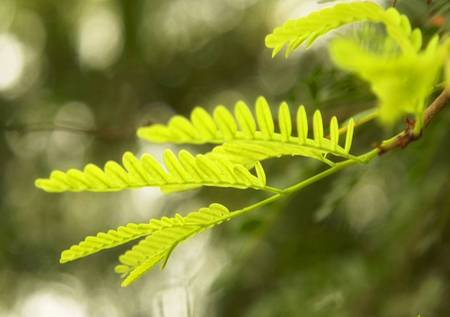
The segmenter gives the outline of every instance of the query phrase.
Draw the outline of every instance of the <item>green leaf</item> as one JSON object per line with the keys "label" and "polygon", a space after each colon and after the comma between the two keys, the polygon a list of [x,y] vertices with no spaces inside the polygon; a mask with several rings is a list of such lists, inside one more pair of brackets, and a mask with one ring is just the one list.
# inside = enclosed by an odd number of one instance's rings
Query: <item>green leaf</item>
{"label": "green leaf", "polygon": [[116,191],[133,188],[152,187],[158,187],[165,192],[181,191],[206,186],[240,188],[251,188],[261,190],[266,189],[265,180],[254,176],[242,165],[234,164],[224,159],[217,161],[205,155],[192,156],[189,152],[182,150],[177,157],[172,151],[166,150],[163,157],[165,168],[150,155],[145,153],[139,160],[131,152],[124,153],[122,162],[125,168],[112,161],[106,163],[103,170],[92,164],[88,164],[83,171],[71,169],[66,172],[58,171],[51,172],[49,179],[38,179],[35,183],[37,187],[49,192],[61,192],[70,191],[77,192],[84,191],[105,192]]}
{"label": "green leaf", "polygon": [[344,3],[338,4],[333,7],[314,12],[307,16],[296,20],[290,20],[281,26],[274,29],[274,31],[266,37],[265,42],[267,47],[273,49],[273,57],[287,45],[286,56],[305,42],[307,47],[311,45],[317,38],[333,30],[345,25],[352,23],[365,21],[384,24],[390,37],[394,39],[403,51],[411,52],[420,49],[421,37],[421,32],[417,29],[412,31],[408,18],[401,14],[394,8],[384,9],[378,5],[372,2],[357,2],[353,3]]}
{"label": "green leaf", "polygon": [[283,142],[288,142],[292,132],[292,129],[291,116],[288,104],[284,102],[280,105],[279,109],[279,113],[278,118],[281,136]]}
{"label": "green leaf", "polygon": [[320,146],[321,142],[322,141],[324,137],[323,134],[324,134],[323,129],[323,124],[322,117],[320,111],[316,110],[313,117],[313,131],[314,139],[316,143],[317,146]]}
{"label": "green leaf", "polygon": [[178,224],[176,221],[179,217],[177,216],[171,220],[167,220],[170,218],[164,218],[161,220],[152,219],[149,223],[142,223],[140,224],[130,223],[125,226],[121,226],[117,229],[99,233],[95,236],[89,236],[79,243],[62,252],[60,260],[60,263],[65,263],[79,259],[101,251],[106,249],[110,249],[148,235],[158,230],[160,230],[166,227]]}
{"label": "green leaf", "polygon": [[[269,105],[263,97],[259,97],[255,104],[255,116],[246,104],[241,101],[237,102],[234,109],[234,119],[228,110],[221,106],[214,110],[214,120],[204,109],[197,107],[191,115],[193,129],[200,131],[197,135],[177,130],[169,121],[169,126],[156,125],[139,129],[138,135],[152,142],[195,143],[225,143],[214,148],[207,156],[216,161],[225,160],[251,168],[258,161],[286,155],[310,157],[331,165],[331,161],[325,158],[328,155],[350,159],[357,159],[339,144],[339,138],[332,138],[330,129],[330,137],[325,137],[322,117],[319,111],[315,112],[313,120],[313,137],[308,137],[308,120],[304,105],[298,107],[296,117],[297,136],[293,132],[293,123],[289,107],[286,102],[281,103],[278,109],[278,131],[275,131],[275,125]],[[205,123],[203,129],[199,122],[203,117]],[[336,118],[333,127],[338,127],[337,119]],[[186,135],[193,135],[193,139],[189,139]]]}
{"label": "green leaf", "polygon": [[127,278],[121,284],[126,287],[137,279],[148,270],[160,262],[165,265],[171,253],[179,243],[200,232],[228,220],[231,213],[225,206],[215,203],[209,206],[190,213],[184,217],[178,214],[171,218],[163,217],[160,219],[152,219],[147,223],[137,224],[131,223],[113,230],[99,233],[95,236],[89,236],[79,243],[62,252],[60,262],[65,263],[85,257],[106,249],[109,249],[143,237],[145,238],[119,258],[121,264],[117,265],[115,269],[116,272]]}
{"label": "green leaf", "polygon": [[274,132],[274,124],[270,108],[265,98],[259,97],[256,102],[256,106],[255,108],[257,121],[264,139],[272,139]]}
{"label": "green leaf", "polygon": [[237,130],[237,126],[235,121],[228,109],[223,106],[219,106],[215,109],[214,114],[214,118],[222,134],[224,140],[229,140],[233,139],[235,135]]}
{"label": "green leaf", "polygon": [[438,44],[438,38],[436,37],[431,40],[426,49],[418,53],[394,55],[390,52],[372,52],[353,39],[337,39],[332,42],[330,48],[330,54],[335,64],[342,69],[356,74],[370,84],[372,90],[379,100],[379,118],[385,125],[390,125],[404,114],[412,114],[420,118],[425,106],[425,100],[432,91],[436,83],[443,64],[443,50]]}
{"label": "green leaf", "polygon": [[308,121],[306,112],[305,107],[302,105],[298,108],[296,120],[297,124],[297,131],[300,144],[301,143],[307,142],[306,141],[308,137]]}
{"label": "green leaf", "polygon": [[239,124],[240,128],[244,135],[245,136],[249,139],[253,139],[255,135],[256,131],[256,125],[255,120],[250,110],[244,102],[240,101],[236,103],[235,110],[235,117],[236,117]]}
{"label": "green leaf", "polygon": [[352,145],[353,139],[354,124],[354,120],[352,119],[350,119],[347,126],[347,130],[345,144],[344,150],[347,151],[349,151]]}
{"label": "green leaf", "polygon": [[221,223],[226,220],[230,213],[227,208],[219,204],[212,204],[207,208],[203,208],[198,211],[190,213],[185,217],[177,216],[173,218],[165,218],[165,225],[161,226],[158,230],[153,231],[150,235],[124,254],[119,257],[120,265],[116,266],[115,271],[125,277],[122,286],[126,287],[135,281],[145,273],[156,265],[161,262],[163,267],[171,253],[178,244],[187,239],[206,229]]}
{"label": "green leaf", "polygon": [[333,116],[330,122],[330,139],[332,144],[339,144],[339,129],[337,117]]}

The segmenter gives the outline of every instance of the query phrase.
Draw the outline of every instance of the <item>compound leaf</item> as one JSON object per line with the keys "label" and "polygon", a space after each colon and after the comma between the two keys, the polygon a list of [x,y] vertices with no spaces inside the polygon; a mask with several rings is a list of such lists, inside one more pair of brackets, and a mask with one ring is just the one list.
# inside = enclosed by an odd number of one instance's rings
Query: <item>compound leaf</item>
{"label": "compound leaf", "polygon": [[[324,135],[324,127],[321,113],[317,110],[313,117],[313,135],[308,137],[309,123],[304,106],[300,106],[297,110],[296,119],[296,124],[294,125],[289,107],[285,102],[281,103],[278,109],[278,131],[275,131],[275,121],[268,103],[263,97],[259,97],[255,104],[255,117],[247,105],[242,101],[237,102],[234,108],[234,118],[224,106],[218,106],[214,111],[214,119],[202,108],[197,107],[191,115],[192,124],[189,126],[199,132],[196,136],[193,132],[178,131],[176,126],[171,125],[171,120],[167,126],[157,125],[142,128],[138,130],[138,136],[152,142],[190,143],[194,144],[209,143],[223,143],[205,155],[217,161],[226,160],[249,167],[253,167],[256,161],[286,155],[311,157],[329,164],[333,163],[325,157],[329,154],[347,159],[357,159],[339,144],[339,139],[330,131],[330,138]],[[199,128],[201,124],[196,122],[204,117],[208,127]],[[340,130],[336,117],[332,127]],[[297,134],[293,130],[293,125],[297,128]]]}
{"label": "compound leaf", "polygon": [[166,263],[171,253],[178,244],[187,239],[208,228],[216,225],[226,220],[230,213],[227,208],[219,204],[212,204],[207,208],[203,208],[195,212],[190,213],[185,217],[177,216],[174,218],[166,218],[166,225],[154,231],[130,250],[119,257],[120,264],[116,266],[115,271],[125,277],[122,286],[126,287],[140,277],[147,271],[157,264],[161,262],[163,268]]}
{"label": "compound leaf", "polygon": [[124,167],[112,161],[106,163],[103,170],[92,164],[88,164],[83,171],[71,169],[66,172],[58,171],[51,172],[49,179],[36,179],[36,186],[48,192],[61,192],[70,191],[77,192],[84,191],[105,192],[116,191],[133,188],[152,187],[158,187],[165,192],[181,191],[204,186],[243,188],[265,189],[265,180],[251,174],[244,166],[223,160],[217,161],[206,155],[201,155],[194,156],[184,150],[180,151],[178,157],[171,150],[166,150],[163,157],[164,167],[151,155],[145,154],[139,159],[129,152],[125,153],[122,160]]}
{"label": "compound leaf", "polygon": [[305,43],[308,48],[316,39],[332,30],[351,23],[365,21],[377,23],[383,23],[386,27],[387,33],[395,40],[402,50],[407,51],[416,51],[420,49],[421,41],[421,33],[419,29],[412,30],[410,23],[407,17],[401,14],[394,8],[384,9],[378,5],[372,2],[357,2],[353,3],[343,3],[314,12],[305,17],[294,20],[290,20],[281,26],[274,29],[274,31],[266,37],[265,42],[267,47],[273,49],[273,57],[287,45],[286,57],[299,46]]}

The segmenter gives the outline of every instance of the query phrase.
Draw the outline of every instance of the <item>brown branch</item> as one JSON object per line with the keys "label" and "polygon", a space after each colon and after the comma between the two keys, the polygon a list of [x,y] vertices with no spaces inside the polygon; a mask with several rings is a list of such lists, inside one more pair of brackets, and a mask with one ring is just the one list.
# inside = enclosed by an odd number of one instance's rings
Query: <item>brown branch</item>
{"label": "brown branch", "polygon": [[[395,149],[400,148],[404,148],[421,137],[421,134],[417,135],[413,133],[415,124],[414,120],[409,119],[405,122],[407,126],[405,130],[398,135],[392,142],[388,142],[384,145],[382,144],[378,146],[379,154],[380,155]],[[449,103],[450,99],[450,93],[448,90],[444,89],[441,94],[437,97],[425,111],[424,116],[424,128],[428,126],[435,116]]]}
{"label": "brown branch", "polygon": [[442,92],[425,111],[424,123],[425,127],[428,126],[433,119],[435,115],[441,111],[448,103],[450,100],[450,91],[446,89],[442,91]]}

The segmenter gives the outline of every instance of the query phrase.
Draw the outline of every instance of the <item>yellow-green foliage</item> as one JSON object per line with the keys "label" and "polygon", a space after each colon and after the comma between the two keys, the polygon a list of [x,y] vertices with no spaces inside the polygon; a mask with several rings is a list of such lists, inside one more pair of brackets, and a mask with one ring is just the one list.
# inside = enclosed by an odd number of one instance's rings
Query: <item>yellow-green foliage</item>
{"label": "yellow-green foliage", "polygon": [[430,42],[425,50],[418,53],[394,55],[370,52],[354,39],[338,39],[331,42],[330,51],[332,59],[336,65],[343,69],[354,73],[370,83],[372,90],[379,100],[380,112],[380,119],[387,124],[391,124],[405,113],[419,115],[423,113],[427,96],[432,92],[442,66],[441,64],[443,51],[438,47],[438,38],[434,37]]}
{"label": "yellow-green foliage", "polygon": [[[271,110],[267,102],[263,97],[259,97],[255,104],[255,117],[247,105],[242,100],[236,103],[234,109],[234,117],[223,105],[215,107],[212,117],[207,111],[200,107],[196,107],[191,114],[190,120],[184,117],[178,116],[173,117],[167,125],[156,125],[140,128],[137,133],[139,137],[151,142],[162,143],[185,143],[194,144],[215,143],[223,144],[216,147],[206,156],[215,160],[225,160],[251,167],[258,161],[286,155],[295,156],[303,156],[317,159],[331,165],[334,163],[325,157],[330,154],[334,156],[349,159],[357,159],[349,153],[353,137],[353,120],[349,121],[344,145],[339,144],[339,125],[336,117],[332,118],[327,129],[324,127],[321,112],[315,111],[312,122],[312,129],[309,129],[309,124],[304,106],[298,106],[296,113],[296,121],[292,120],[290,108],[285,102],[281,103],[278,109],[278,125],[274,121]],[[329,136],[325,135],[324,130],[328,130]]]}
{"label": "yellow-green foliage", "polygon": [[413,51],[418,50],[418,44],[421,38],[421,32],[417,29],[412,31],[410,23],[407,17],[401,14],[394,8],[390,8],[385,10],[373,2],[340,3],[333,7],[314,12],[307,16],[296,20],[290,20],[281,26],[274,29],[274,31],[265,38],[266,46],[273,49],[273,57],[282,50],[284,46],[287,46],[286,55],[287,56],[300,45],[306,43],[308,47],[319,37],[333,30],[350,23],[365,21],[384,24],[389,35],[394,38],[400,47],[406,51]]}
{"label": "yellow-green foliage", "polygon": [[[203,108],[196,108],[191,115],[191,121],[178,115],[170,121],[168,126],[156,125],[139,129],[138,135],[146,140],[156,142],[191,143],[195,144],[210,143],[218,144],[210,153],[194,155],[183,149],[177,155],[169,150],[165,151],[163,157],[164,164],[160,164],[152,155],[145,154],[139,159],[129,152],[123,154],[122,165],[112,161],[107,162],[103,169],[89,163],[83,170],[71,169],[65,172],[59,171],[52,172],[49,178],[36,180],[36,186],[48,192],[83,191],[106,192],[145,187],[158,187],[166,193],[197,188],[203,186],[226,187],[241,189],[251,188],[275,193],[275,198],[281,197],[283,191],[266,185],[266,176],[260,161],[285,155],[310,157],[335,166],[328,156],[334,156],[354,162],[363,161],[349,153],[353,139],[354,123],[352,119],[340,130],[337,118],[332,116],[328,129],[324,127],[321,112],[315,111],[310,129],[304,105],[298,107],[294,124],[288,105],[283,102],[278,108],[278,125],[272,116],[271,110],[265,99],[261,97],[256,101],[255,116],[243,102],[236,103],[234,116],[223,106],[217,107],[211,117]],[[174,248],[182,241],[205,229],[253,208],[246,208],[230,213],[223,205],[214,204],[184,217],[177,215],[171,219],[166,217],[143,224],[129,224],[114,230],[88,237],[83,241],[63,252],[59,262],[64,263],[144,237],[142,241],[119,258],[121,264],[116,267],[116,271],[126,277],[122,285],[127,286],[159,262],[165,263]],[[340,134],[345,132],[344,142],[340,142]],[[253,175],[249,169],[254,169]],[[325,135],[327,129],[329,136]]]}
{"label": "yellow-green foliage", "polygon": [[[48,179],[37,179],[36,186],[48,192],[81,191],[105,192],[144,187],[158,187],[166,193],[208,186],[242,189],[251,188],[271,193],[273,195],[252,205],[231,212],[218,203],[183,216],[178,214],[170,218],[165,217],[142,224],[131,224],[90,237],[62,252],[60,262],[64,263],[141,238],[140,242],[120,257],[116,272],[124,277],[123,286],[127,286],[158,263],[164,266],[175,247],[181,242],[206,229],[275,201],[351,165],[369,161],[378,155],[377,148],[359,156],[350,154],[355,124],[354,119],[349,119],[347,124],[340,128],[336,117],[332,117],[328,125],[324,126],[321,111],[315,111],[312,120],[308,120],[304,105],[296,109],[294,121],[288,103],[281,103],[278,109],[276,121],[266,100],[260,96],[255,103],[254,112],[242,101],[236,103],[233,114],[224,106],[217,106],[211,115],[201,107],[195,108],[189,118],[174,116],[167,125],[156,125],[140,128],[137,133],[139,137],[151,142],[185,144],[215,144],[209,153],[194,155],[183,149],[176,155],[167,149],[163,156],[164,164],[160,164],[152,155],[144,154],[140,159],[128,152],[123,155],[123,166],[111,161],[106,163],[103,169],[89,163],[83,170],[53,171]],[[286,23],[266,38],[267,46],[274,49],[274,55],[287,45],[286,55],[305,42],[309,45],[318,37],[341,26],[354,22],[366,21],[384,24],[387,30],[384,41],[389,49],[374,52],[357,40],[347,38],[334,40],[331,44],[331,58],[340,68],[354,73],[368,81],[380,101],[380,110],[354,116],[360,125],[379,114],[384,122],[391,122],[404,113],[412,113],[417,117],[416,132],[420,132],[425,99],[430,94],[447,57],[447,82],[450,87],[449,41],[442,45],[435,36],[423,51],[421,30],[412,30],[408,19],[393,9],[385,10],[372,2],[358,2],[338,5]],[[326,163],[328,168],[285,189],[272,188],[266,184],[266,175],[260,162],[267,159],[280,157],[285,155],[307,157]],[[395,137],[382,143],[393,144]]]}
{"label": "yellow-green foliage", "polygon": [[118,246],[139,238],[146,237],[137,244],[130,250],[119,257],[120,264],[116,266],[115,271],[125,277],[122,285],[127,286],[134,281],[144,273],[163,260],[162,266],[164,266],[174,248],[180,243],[193,235],[198,233],[205,229],[221,223],[229,218],[230,212],[227,208],[219,204],[212,204],[207,208],[201,208],[200,210],[190,213],[184,217],[178,214],[171,218],[164,217],[159,220],[153,219],[148,223],[138,224],[129,224],[123,227],[103,233],[99,233],[95,236],[90,236],[78,244],[73,246],[69,249],[62,252],[60,262],[64,263],[78,259],[95,253],[100,251]]}
{"label": "yellow-green foliage", "polygon": [[123,154],[123,163],[125,169],[114,161],[107,162],[103,170],[92,164],[87,165],[83,171],[71,169],[66,172],[58,171],[53,171],[48,179],[36,179],[36,186],[48,192],[59,192],[72,191],[77,192],[86,191],[103,192],[116,191],[133,188],[152,187],[158,187],[165,192],[181,191],[204,186],[210,186],[221,187],[265,189],[265,176],[262,168],[255,169],[260,173],[255,176],[248,171],[244,166],[232,163],[226,160],[213,160],[205,155],[194,156],[187,151],[183,150],[179,152],[178,157],[169,150],[165,150],[164,155],[165,170],[150,154],[145,154],[139,159],[129,152]]}
{"label": "yellow-green foliage", "polygon": [[[432,39],[425,50],[421,50],[422,46],[422,32],[418,29],[412,29],[409,19],[392,7],[386,10],[371,2],[355,2],[357,3],[338,4],[331,8],[324,9],[297,20],[292,20],[277,28],[271,34],[266,37],[266,46],[273,49],[274,56],[286,45],[286,56],[305,41],[309,47],[316,38],[334,29],[350,23],[364,21],[383,24],[386,29],[386,35],[382,35],[385,43],[394,43],[398,48],[398,53],[390,47],[380,52],[372,52],[357,40],[348,38],[332,40],[330,47],[330,52],[332,59],[338,67],[356,74],[370,83],[372,90],[379,99],[380,113],[380,120],[387,125],[390,125],[401,116],[405,114],[414,114],[417,123],[415,132],[419,134],[423,123],[423,113],[426,99],[432,91],[444,64],[445,44],[440,45],[437,36]],[[371,41],[366,38],[359,40]]]}

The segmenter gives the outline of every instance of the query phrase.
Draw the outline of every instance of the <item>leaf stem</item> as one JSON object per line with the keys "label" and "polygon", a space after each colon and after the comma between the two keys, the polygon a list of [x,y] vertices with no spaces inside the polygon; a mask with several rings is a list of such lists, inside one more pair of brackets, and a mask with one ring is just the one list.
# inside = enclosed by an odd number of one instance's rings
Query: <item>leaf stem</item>
{"label": "leaf stem", "polygon": [[276,201],[284,196],[289,195],[300,190],[304,188],[343,169],[349,166],[354,165],[358,163],[358,161],[351,160],[347,160],[342,162],[336,163],[333,167],[329,168],[324,171],[309,178],[293,185],[282,190],[279,190],[280,192],[272,196],[239,210],[233,211],[216,222],[220,222],[234,218]]}
{"label": "leaf stem", "polygon": [[282,189],[274,187],[268,186],[266,186],[262,189],[268,192],[279,194],[282,194],[284,191],[284,189]]}

